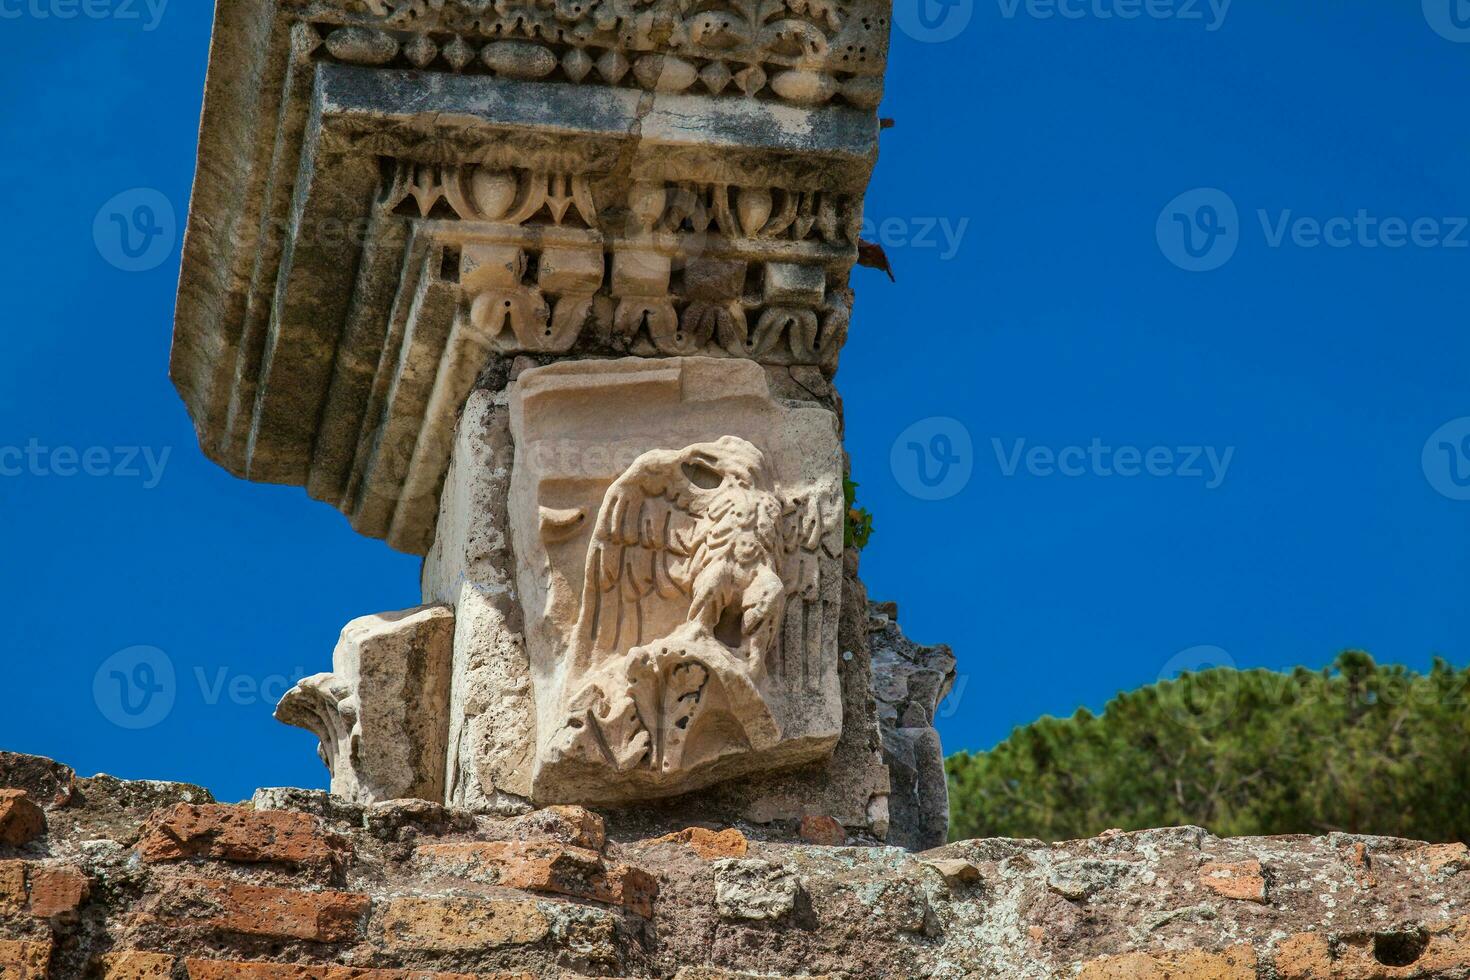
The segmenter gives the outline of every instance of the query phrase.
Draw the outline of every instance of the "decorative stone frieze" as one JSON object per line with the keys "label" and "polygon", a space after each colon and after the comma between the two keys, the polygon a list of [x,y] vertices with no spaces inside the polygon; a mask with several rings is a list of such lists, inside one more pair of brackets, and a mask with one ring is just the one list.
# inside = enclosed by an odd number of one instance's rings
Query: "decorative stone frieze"
{"label": "decorative stone frieze", "polygon": [[342,63],[529,80],[558,80],[577,85],[618,86],[657,92],[765,99],[806,106],[838,101],[864,108],[874,108],[881,98],[889,31],[889,5],[875,0],[748,0],[695,4],[664,0],[523,0],[490,4],[474,0],[293,0],[283,5],[301,18],[299,30],[325,49],[325,57]]}

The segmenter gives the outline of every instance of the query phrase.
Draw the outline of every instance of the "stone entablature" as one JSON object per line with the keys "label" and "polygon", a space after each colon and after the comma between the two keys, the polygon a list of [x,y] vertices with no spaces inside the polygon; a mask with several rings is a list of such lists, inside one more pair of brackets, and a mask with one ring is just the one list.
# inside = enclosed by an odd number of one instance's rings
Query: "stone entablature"
{"label": "stone entablature", "polygon": [[[850,320],[862,199],[877,154],[876,101],[886,48],[887,5],[825,2],[678,9],[600,0],[531,3],[221,1],[218,8],[195,191],[185,244],[172,370],[209,458],[249,479],[299,485],[345,512],[356,530],[421,555],[431,542],[456,414],[491,355],[732,357],[834,373]],[[690,61],[677,53],[689,44],[721,58]]]}

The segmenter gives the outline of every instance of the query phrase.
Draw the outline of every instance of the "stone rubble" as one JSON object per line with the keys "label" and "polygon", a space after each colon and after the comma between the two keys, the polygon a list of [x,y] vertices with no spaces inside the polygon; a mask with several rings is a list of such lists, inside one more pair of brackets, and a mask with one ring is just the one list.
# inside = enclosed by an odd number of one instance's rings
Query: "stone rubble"
{"label": "stone rubble", "polygon": [[808,845],[796,825],[691,826],[663,837],[649,836],[635,815],[562,806],[501,818],[412,800],[363,805],[309,790],[262,790],[251,804],[218,805],[196,786],[78,777],[48,760],[4,754],[0,766],[0,800],[45,811],[44,831],[23,843],[0,843],[0,976],[7,980],[468,980],[599,977],[734,980],[741,978],[1085,978],[1089,980],[1400,980],[1470,977],[1470,857],[1465,846],[1346,835],[1221,840],[1196,827],[1124,833],[1052,845],[1024,840],[965,840],[915,855],[895,847]]}

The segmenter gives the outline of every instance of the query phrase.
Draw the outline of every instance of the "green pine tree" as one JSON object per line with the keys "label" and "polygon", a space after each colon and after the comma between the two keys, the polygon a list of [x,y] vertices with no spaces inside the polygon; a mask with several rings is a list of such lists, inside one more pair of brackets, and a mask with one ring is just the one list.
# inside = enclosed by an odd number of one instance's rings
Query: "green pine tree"
{"label": "green pine tree", "polygon": [[1061,840],[1093,836],[1105,830],[1196,824],[1223,836],[1348,831],[1440,841],[1470,840],[1470,673],[1437,660],[1428,675],[1375,663],[1367,654],[1350,650],[1324,671],[1206,670],[1117,695],[1099,716],[1082,709],[1069,719],[1043,718],[1019,729],[988,753],[959,753],[948,760],[953,836],[957,839],[1000,836]]}

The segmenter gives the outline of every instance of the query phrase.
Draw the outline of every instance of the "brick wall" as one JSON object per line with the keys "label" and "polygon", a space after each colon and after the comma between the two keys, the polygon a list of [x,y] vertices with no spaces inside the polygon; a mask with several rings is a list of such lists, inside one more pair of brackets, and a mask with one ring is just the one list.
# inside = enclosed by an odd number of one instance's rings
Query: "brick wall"
{"label": "brick wall", "polygon": [[307,791],[262,791],[253,804],[219,805],[197,786],[76,777],[45,759],[0,755],[0,980],[98,977],[107,980],[460,980],[519,977],[669,977],[714,980],[753,976],[907,977],[1243,978],[1274,980],[1470,977],[1470,858],[1464,846],[1357,837],[1217,839],[1194,827],[1120,834],[1055,846],[1023,841],[970,841],[915,855],[892,848],[839,845],[841,830],[816,814],[799,826],[696,827],[654,836],[636,814],[600,814],[564,806],[513,817],[478,816],[416,801],[362,808]]}

